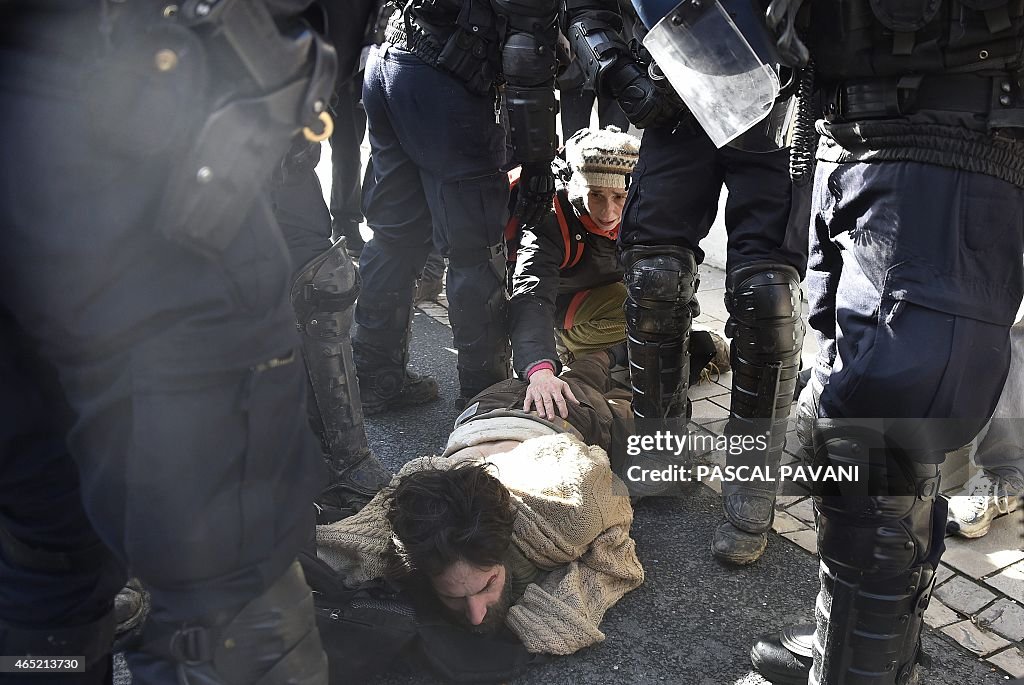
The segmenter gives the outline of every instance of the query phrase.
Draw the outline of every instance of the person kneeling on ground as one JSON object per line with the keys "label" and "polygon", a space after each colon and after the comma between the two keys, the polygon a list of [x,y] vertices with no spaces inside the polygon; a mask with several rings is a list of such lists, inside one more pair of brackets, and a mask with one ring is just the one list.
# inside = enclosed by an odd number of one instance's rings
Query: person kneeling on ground
{"label": "person kneeling on ground", "polygon": [[634,516],[624,484],[613,473],[606,450],[631,430],[628,395],[612,388],[608,373],[612,355],[602,353],[579,359],[566,380],[587,401],[572,408],[567,421],[552,422],[521,410],[528,383],[517,380],[500,382],[474,397],[457,423],[443,456],[418,458],[404,465],[391,484],[357,514],[317,530],[318,555],[353,587],[380,578],[396,579],[402,588],[437,600],[453,621],[475,632],[493,632],[506,625],[531,652],[564,655],[604,640],[599,625],[606,611],[645,579],[629,530]]}
{"label": "person kneeling on ground", "polygon": [[[535,403],[541,416],[554,418],[556,410],[565,419],[565,404],[577,399],[559,374],[561,362],[626,343],[624,272],[618,258],[616,242],[630,176],[638,158],[639,140],[613,126],[605,129],[581,129],[566,142],[565,160],[556,159],[552,166],[557,180],[552,212],[534,226],[510,225],[506,230],[508,254],[514,255],[515,263],[511,280],[510,331],[515,367],[519,376],[530,380],[527,409]],[[704,367],[720,372],[729,371],[729,350],[723,338],[709,331],[694,331],[690,336],[691,385],[699,381]],[[628,370],[624,358],[612,376],[628,387]],[[509,207],[515,206],[518,187],[514,184]],[[567,352],[557,355],[556,340]]]}

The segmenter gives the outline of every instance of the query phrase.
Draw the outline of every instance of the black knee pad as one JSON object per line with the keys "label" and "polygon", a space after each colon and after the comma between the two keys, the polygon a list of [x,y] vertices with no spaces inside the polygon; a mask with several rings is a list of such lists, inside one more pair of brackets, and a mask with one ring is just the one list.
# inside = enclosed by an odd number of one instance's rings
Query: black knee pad
{"label": "black knee pad", "polygon": [[360,281],[358,272],[346,251],[344,242],[340,241],[302,267],[293,282],[291,290],[291,301],[296,314],[297,324],[301,331],[320,338],[348,337],[352,322],[353,307],[360,291]]}
{"label": "black knee pad", "polygon": [[627,291],[626,312],[627,324],[635,337],[654,342],[677,338],[688,331],[692,317],[690,309],[698,284],[696,257],[690,249],[673,246],[636,246],[624,251],[625,281]]}
{"label": "black knee pad", "polygon": [[690,249],[674,246],[638,246],[626,250],[623,256],[626,290],[625,315],[634,411],[639,419],[660,419],[685,417],[689,369],[689,348],[688,339],[692,318],[692,305],[698,284],[696,257]]}
{"label": "black knee pad", "polygon": [[819,553],[823,561],[840,569],[858,569],[866,577],[875,576],[882,578],[900,574],[931,557],[933,546],[932,510],[939,493],[939,465],[913,460],[872,426],[846,421],[820,419],[813,432],[814,452],[812,463],[817,467],[857,467],[857,482],[817,482],[813,492],[818,511]]}

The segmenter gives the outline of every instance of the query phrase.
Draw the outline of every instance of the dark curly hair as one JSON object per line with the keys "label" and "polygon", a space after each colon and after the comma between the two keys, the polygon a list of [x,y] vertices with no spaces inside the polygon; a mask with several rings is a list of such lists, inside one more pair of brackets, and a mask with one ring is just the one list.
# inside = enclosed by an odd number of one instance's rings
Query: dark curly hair
{"label": "dark curly hair", "polygon": [[387,498],[387,519],[393,531],[393,552],[388,575],[393,578],[416,576],[430,578],[441,574],[454,563],[460,560],[477,567],[484,568],[502,563],[510,546],[514,517],[508,490],[489,471],[489,464],[468,464],[448,470],[430,469],[405,475]]}

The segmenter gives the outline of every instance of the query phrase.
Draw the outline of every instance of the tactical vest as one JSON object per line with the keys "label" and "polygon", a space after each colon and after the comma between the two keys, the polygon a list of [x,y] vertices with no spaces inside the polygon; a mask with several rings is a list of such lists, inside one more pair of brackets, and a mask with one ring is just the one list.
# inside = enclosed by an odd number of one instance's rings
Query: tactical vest
{"label": "tactical vest", "polygon": [[488,0],[414,0],[405,9],[393,15],[385,32],[387,41],[412,52],[427,63],[451,74],[463,82],[469,91],[479,94],[488,93],[499,78],[501,67],[501,47],[505,31],[505,19],[496,13]]}
{"label": "tactical vest", "polygon": [[1024,0],[815,0],[811,14],[810,43],[818,77],[823,80],[933,74],[944,74],[1015,70],[1021,68],[1021,49],[1024,36]]}
{"label": "tactical vest", "polygon": [[824,121],[817,159],[825,161],[906,161],[927,163],[990,175],[1024,188],[1024,111],[1022,46],[1024,42],[1024,0],[816,0],[810,4],[808,43],[815,65],[814,78]]}

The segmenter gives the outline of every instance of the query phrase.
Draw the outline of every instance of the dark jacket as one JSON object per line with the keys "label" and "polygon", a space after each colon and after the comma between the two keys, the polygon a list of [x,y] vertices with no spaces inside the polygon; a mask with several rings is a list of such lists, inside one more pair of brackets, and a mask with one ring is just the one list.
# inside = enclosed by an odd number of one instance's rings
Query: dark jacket
{"label": "dark jacket", "polygon": [[619,467],[625,459],[626,438],[634,433],[634,420],[630,405],[630,392],[613,386],[608,373],[609,361],[604,353],[585,355],[574,361],[571,369],[561,376],[567,383],[580,404],[567,403],[569,417],[552,422],[542,419],[534,412],[526,413],[522,409],[529,383],[525,380],[512,379],[493,385],[473,398],[457,421],[456,426],[478,419],[499,416],[514,416],[527,417],[562,432],[573,433],[588,445],[598,445],[608,453],[614,472],[621,473]]}
{"label": "dark jacket", "polygon": [[529,368],[542,361],[550,361],[559,369],[554,340],[554,328],[570,328],[574,305],[590,289],[623,280],[623,271],[618,261],[615,240],[590,231],[580,217],[581,208],[574,207],[564,186],[559,186],[554,202],[554,210],[537,227],[520,229],[512,282],[510,308],[510,333],[516,370],[524,378]]}

